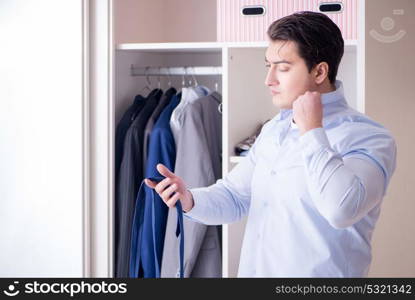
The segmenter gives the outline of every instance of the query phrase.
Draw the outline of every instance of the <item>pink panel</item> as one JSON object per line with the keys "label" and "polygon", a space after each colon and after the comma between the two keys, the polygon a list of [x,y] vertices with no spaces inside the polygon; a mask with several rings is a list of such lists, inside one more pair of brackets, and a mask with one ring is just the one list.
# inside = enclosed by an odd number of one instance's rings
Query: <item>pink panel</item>
{"label": "pink panel", "polygon": [[[269,25],[275,20],[293,13],[301,11],[318,11],[318,4],[324,2],[342,2],[344,8],[342,12],[338,13],[327,13],[327,16],[337,24],[341,31],[344,39],[353,40],[357,39],[357,0],[335,0],[333,1],[327,0],[235,0],[217,0],[217,33],[218,41],[234,42],[267,41],[266,31]],[[251,5],[261,5],[265,7],[266,11],[265,15],[261,16],[244,16],[240,13],[242,8]]]}

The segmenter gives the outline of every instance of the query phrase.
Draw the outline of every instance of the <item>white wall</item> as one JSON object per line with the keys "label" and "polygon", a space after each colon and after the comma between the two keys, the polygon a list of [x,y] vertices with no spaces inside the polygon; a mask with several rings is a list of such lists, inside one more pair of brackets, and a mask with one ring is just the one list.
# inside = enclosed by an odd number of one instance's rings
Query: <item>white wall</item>
{"label": "white wall", "polygon": [[[415,1],[409,0],[390,1],[366,0],[366,89],[365,110],[368,115],[382,124],[392,132],[397,144],[397,167],[389,185],[388,191],[383,201],[380,217],[373,235],[373,260],[369,275],[373,277],[415,277],[415,172],[415,164],[414,160],[415,144],[414,119],[415,109],[414,81],[415,59]],[[402,38],[392,43],[383,43],[373,38],[370,34],[371,29],[385,36],[393,36],[401,30],[407,32]],[[382,18],[392,18],[394,26],[388,31],[381,27]],[[396,9],[402,9],[404,14],[392,14]]]}
{"label": "white wall", "polygon": [[82,276],[83,268],[82,195],[83,191],[82,134],[82,1],[66,0],[0,0],[0,188],[0,277],[41,277]]}

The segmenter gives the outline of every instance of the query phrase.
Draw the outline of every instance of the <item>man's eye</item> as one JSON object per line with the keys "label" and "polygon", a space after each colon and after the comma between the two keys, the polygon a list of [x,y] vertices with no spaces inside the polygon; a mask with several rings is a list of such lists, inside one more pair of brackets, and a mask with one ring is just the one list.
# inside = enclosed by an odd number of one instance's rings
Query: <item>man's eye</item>
{"label": "man's eye", "polygon": [[280,72],[286,72],[290,69],[279,69]]}
{"label": "man's eye", "polygon": [[265,67],[268,68],[272,65],[269,64],[266,64]]}

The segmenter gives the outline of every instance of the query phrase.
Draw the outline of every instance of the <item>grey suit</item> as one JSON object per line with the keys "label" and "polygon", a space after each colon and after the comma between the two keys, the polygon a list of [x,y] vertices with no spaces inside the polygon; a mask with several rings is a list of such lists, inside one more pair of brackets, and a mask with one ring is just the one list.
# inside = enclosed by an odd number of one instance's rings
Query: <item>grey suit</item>
{"label": "grey suit", "polygon": [[[186,104],[177,116],[181,127],[172,129],[176,144],[176,153],[175,174],[181,177],[186,183],[188,188],[204,187],[215,183],[217,179],[221,178],[222,122],[218,106],[221,101],[221,95],[215,92]],[[184,218],[185,245],[184,272],[184,277],[222,277],[221,248],[218,226],[209,226]],[[174,234],[177,222],[177,213],[175,209],[169,209],[162,260],[161,277],[176,277],[179,269],[178,253],[179,241]]]}

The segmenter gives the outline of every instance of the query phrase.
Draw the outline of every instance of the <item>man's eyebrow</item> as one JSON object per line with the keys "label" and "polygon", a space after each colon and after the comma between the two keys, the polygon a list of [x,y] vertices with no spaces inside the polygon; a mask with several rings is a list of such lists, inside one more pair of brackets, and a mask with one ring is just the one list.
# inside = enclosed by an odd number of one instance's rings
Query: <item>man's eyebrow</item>
{"label": "man's eyebrow", "polygon": [[[270,62],[273,64],[278,64],[282,63],[293,64],[290,62],[285,60],[281,60],[281,61]],[[269,62],[265,56],[265,62],[269,63]]]}

